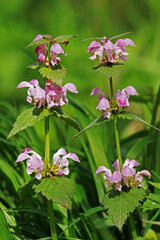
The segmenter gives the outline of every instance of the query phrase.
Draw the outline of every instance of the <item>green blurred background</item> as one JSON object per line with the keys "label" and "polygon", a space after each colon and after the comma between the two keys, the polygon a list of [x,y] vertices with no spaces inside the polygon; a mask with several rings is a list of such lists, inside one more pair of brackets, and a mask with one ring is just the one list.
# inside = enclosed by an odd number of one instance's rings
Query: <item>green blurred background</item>
{"label": "green blurred background", "polygon": [[[20,81],[29,81],[34,78],[42,79],[40,75],[35,71],[25,71],[26,66],[34,62],[36,55],[33,47],[29,49],[25,48],[34,38],[38,34],[46,33],[55,36],[67,34],[72,34],[78,37],[72,40],[66,48],[67,56],[62,57],[62,63],[68,70],[68,74],[65,82],[72,82],[77,85],[79,92],[79,96],[75,96],[86,104],[91,104],[91,108],[95,109],[95,102],[89,95],[94,86],[102,89],[106,88],[106,92],[108,92],[108,83],[95,73],[92,69],[97,63],[88,59],[89,55],[86,49],[91,41],[81,41],[82,39],[99,36],[105,36],[110,37],[125,32],[131,31],[133,33],[126,37],[132,38],[136,45],[136,48],[127,48],[130,53],[125,71],[115,77],[116,87],[122,88],[128,85],[132,85],[138,88],[139,94],[143,93],[144,87],[153,88],[154,92],[156,91],[159,83],[160,67],[160,49],[159,45],[160,35],[160,19],[159,15],[160,9],[160,2],[156,0],[136,0],[132,1],[122,0],[64,0],[28,0],[24,1],[20,0],[8,0],[10,1],[1,0],[0,32],[1,36],[0,41],[1,64],[0,77],[1,84],[0,93],[1,99],[9,100],[10,102],[17,101],[25,102],[24,97],[26,90],[17,90],[16,87]],[[90,103],[94,101],[94,106]]]}

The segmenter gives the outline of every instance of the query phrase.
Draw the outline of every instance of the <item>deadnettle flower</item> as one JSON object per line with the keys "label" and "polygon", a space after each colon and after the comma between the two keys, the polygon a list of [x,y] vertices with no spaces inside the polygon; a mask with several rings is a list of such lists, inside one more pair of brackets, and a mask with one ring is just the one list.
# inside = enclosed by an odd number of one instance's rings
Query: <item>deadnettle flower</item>
{"label": "deadnettle flower", "polygon": [[61,58],[59,57],[57,57],[59,53],[60,54],[66,55],[68,54],[63,52],[65,51],[61,48],[60,44],[56,43],[55,44],[51,46],[50,51],[51,60],[51,64],[54,65],[58,64],[61,60]]}
{"label": "deadnettle flower", "polygon": [[31,104],[33,100],[35,105],[39,108],[43,106],[47,103],[47,104],[49,108],[55,106],[60,106],[68,104],[68,100],[66,96],[67,92],[67,90],[74,93],[78,93],[77,89],[75,85],[71,83],[68,83],[61,87],[54,83],[50,80],[47,80],[45,86],[45,90],[42,89],[39,85],[39,84],[38,80],[34,79],[29,82],[24,81],[20,83],[17,87],[18,89],[26,87],[30,87],[29,88],[27,92],[28,93],[27,100]]}
{"label": "deadnettle flower", "polygon": [[113,164],[112,166],[116,169],[115,170],[112,174],[111,170],[103,166],[98,167],[96,174],[98,174],[104,172],[104,174],[105,184],[107,188],[110,187],[114,187],[116,191],[117,190],[121,191],[123,185],[124,186],[131,187],[136,186],[140,187],[142,182],[143,176],[144,175],[148,176],[150,179],[151,175],[147,170],[143,170],[139,172],[136,173],[136,171],[134,168],[134,167],[139,165],[139,164],[136,160],[132,160],[126,159],[123,165],[123,168],[121,172],[120,171],[119,162],[118,158]]}
{"label": "deadnettle flower", "polygon": [[114,96],[114,98],[117,103],[119,107],[129,107],[129,99],[130,95],[138,95],[137,92],[133,86],[129,86],[127,87],[121,91],[119,89]]}
{"label": "deadnettle flower", "polygon": [[21,161],[28,160],[26,161],[27,169],[27,174],[30,175],[34,172],[35,174],[36,172],[35,176],[38,180],[42,178],[42,173],[44,169],[44,164],[42,160],[41,156],[31,149],[29,148],[24,148],[18,157],[16,161],[16,162],[20,162]]}
{"label": "deadnettle flower", "polygon": [[105,118],[110,118],[111,113],[110,110],[110,104],[108,100],[106,98],[105,94],[98,88],[94,88],[91,93],[90,95],[92,95],[99,94],[98,98],[97,98],[99,102],[96,109],[103,110],[103,114],[104,118],[107,117]]}
{"label": "deadnettle flower", "polygon": [[34,79],[29,82],[23,81],[17,86],[18,89],[26,87],[30,87],[29,88],[27,92],[28,93],[27,100],[29,103],[33,103],[31,102],[34,101],[34,105],[38,105],[37,106],[39,109],[45,102],[45,92],[39,85],[39,84],[38,80]]}
{"label": "deadnettle flower", "polygon": [[[46,66],[52,65],[53,66],[58,64],[61,60],[61,58],[57,56],[60,54],[67,55],[61,47],[59,43],[54,43],[50,48],[50,56],[48,56],[48,49],[47,44],[42,44],[38,45],[35,49],[35,51],[38,55],[38,59],[41,63],[42,62],[46,64]],[[44,37],[42,36],[44,35],[39,34],[38,34],[33,41],[36,41]]]}
{"label": "deadnettle flower", "polygon": [[121,182],[122,177],[120,171],[116,170],[112,173],[114,174],[112,174],[111,170],[106,168],[107,167],[101,166],[97,168],[96,174],[98,174],[104,172],[104,174],[105,184],[106,188],[113,186],[115,186],[115,190],[117,190],[121,191],[122,187]]}
{"label": "deadnettle flower", "polygon": [[68,169],[69,163],[68,159],[71,159],[77,162],[81,162],[80,161],[78,157],[75,153],[70,153],[66,154],[68,153],[64,150],[66,149],[60,148],[53,156],[53,160],[51,170],[52,171],[54,175],[68,175],[69,173],[69,167]]}
{"label": "deadnettle flower", "polygon": [[67,92],[67,90],[74,93],[78,93],[76,86],[72,83],[68,83],[61,87],[57,85],[58,84],[52,82],[51,80],[47,80],[46,83],[45,87],[46,97],[46,101],[49,107],[58,106],[60,106],[68,104],[68,100],[66,96]]}
{"label": "deadnettle flower", "polygon": [[120,60],[127,61],[127,55],[130,54],[126,52],[126,50],[125,46],[131,45],[129,46],[135,46],[134,42],[130,39],[128,38],[122,39],[118,39],[114,45],[110,40],[105,37],[101,40],[101,44],[97,41],[92,41],[88,48],[88,52],[89,52],[94,55],[90,57],[91,60],[95,60],[97,58],[100,63],[111,63],[115,64],[116,63]]}

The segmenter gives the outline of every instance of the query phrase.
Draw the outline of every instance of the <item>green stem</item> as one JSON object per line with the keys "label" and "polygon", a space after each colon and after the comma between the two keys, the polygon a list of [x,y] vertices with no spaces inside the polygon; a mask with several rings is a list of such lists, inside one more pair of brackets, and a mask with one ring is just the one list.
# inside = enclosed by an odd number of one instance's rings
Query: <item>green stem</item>
{"label": "green stem", "polygon": [[135,225],[134,220],[132,215],[130,215],[129,218],[129,222],[130,230],[132,237],[133,240],[136,240],[137,238],[137,234]]}
{"label": "green stem", "polygon": [[48,169],[50,157],[50,145],[49,130],[49,117],[50,116],[46,117],[45,122],[45,169]]}
{"label": "green stem", "polygon": [[56,228],[54,215],[53,202],[52,200],[48,200],[48,209],[50,224],[51,234],[52,240],[57,240],[57,237]]}
{"label": "green stem", "polygon": [[114,121],[115,135],[116,143],[118,158],[120,167],[120,171],[122,171],[123,166],[121,154],[120,145],[119,135],[118,130],[117,121],[117,117],[115,114]]}
{"label": "green stem", "polygon": [[[45,170],[47,171],[49,167],[50,155],[50,146],[49,129],[49,115],[45,120],[45,164],[44,162],[45,166]],[[54,215],[53,202],[52,200],[48,200],[48,211],[50,224],[51,234],[52,240],[57,240],[56,226],[55,223]]]}
{"label": "green stem", "polygon": [[113,89],[112,77],[108,80],[110,80],[110,88],[111,98],[112,102],[114,102],[114,98]]}

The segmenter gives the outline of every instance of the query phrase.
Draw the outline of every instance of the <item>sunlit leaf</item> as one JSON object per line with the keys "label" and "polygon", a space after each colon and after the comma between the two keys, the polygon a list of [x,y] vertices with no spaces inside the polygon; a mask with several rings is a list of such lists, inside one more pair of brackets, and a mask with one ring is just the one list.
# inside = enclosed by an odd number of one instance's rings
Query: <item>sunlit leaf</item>
{"label": "sunlit leaf", "polygon": [[104,65],[100,65],[98,66],[93,68],[96,72],[102,75],[107,78],[110,78],[118,72],[124,69],[124,64],[114,64],[111,66]]}
{"label": "sunlit leaf", "polygon": [[18,117],[16,121],[13,126],[13,127],[8,136],[9,139],[10,137],[27,128],[33,126],[33,125],[49,115],[50,114],[49,110],[35,107],[32,108],[27,110],[21,113]]}
{"label": "sunlit leaf", "polygon": [[51,41],[50,39],[42,38],[36,41],[32,41],[29,45],[28,44],[26,48],[28,48],[34,45],[47,44]]}
{"label": "sunlit leaf", "polygon": [[160,207],[160,196],[159,194],[155,194],[151,193],[147,196],[147,200],[144,202],[143,207],[143,212],[147,211],[156,210],[154,209],[159,209]]}
{"label": "sunlit leaf", "polygon": [[119,230],[121,231],[123,226],[127,219],[130,213],[132,213],[140,204],[140,202],[142,202],[146,194],[145,190],[141,188],[134,188],[127,192],[111,192],[105,195],[103,202],[104,208],[108,210],[107,211],[109,215],[112,219],[113,223],[115,223]]}
{"label": "sunlit leaf", "polygon": [[40,74],[44,77],[51,80],[57,84],[58,85],[62,85],[63,79],[65,78],[66,74],[66,68],[65,68],[59,64],[57,65],[56,65],[50,68],[45,66],[41,67],[39,70]]}
{"label": "sunlit leaf", "polygon": [[55,42],[60,43],[68,43],[71,39],[77,37],[73,35],[61,35],[63,36],[58,36],[53,39]]}
{"label": "sunlit leaf", "polygon": [[43,178],[40,183],[41,184],[35,185],[32,187],[34,188],[36,193],[40,193],[49,200],[52,200],[58,204],[67,208],[70,209],[72,208],[72,204],[74,188],[74,184],[70,179],[61,177],[55,177],[51,178]]}
{"label": "sunlit leaf", "polygon": [[38,62],[37,62],[35,63],[34,63],[30,65],[29,64],[26,68],[26,71],[30,69],[34,69],[33,70],[40,66],[42,64]]}
{"label": "sunlit leaf", "polygon": [[76,120],[72,118],[61,110],[60,108],[57,108],[51,111],[54,117],[55,116],[57,118],[59,118],[63,120],[68,124],[79,131],[80,131],[80,127]]}

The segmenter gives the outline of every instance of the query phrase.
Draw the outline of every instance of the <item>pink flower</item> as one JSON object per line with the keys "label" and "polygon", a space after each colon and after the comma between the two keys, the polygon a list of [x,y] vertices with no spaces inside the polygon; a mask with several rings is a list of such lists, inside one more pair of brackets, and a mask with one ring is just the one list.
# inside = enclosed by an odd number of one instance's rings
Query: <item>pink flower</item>
{"label": "pink flower", "polygon": [[[41,63],[42,62],[46,64],[46,66],[53,65],[53,66],[58,64],[61,60],[61,58],[57,56],[60,54],[67,55],[61,47],[59,43],[54,43],[50,48],[50,56],[48,56],[48,48],[47,44],[42,44],[38,45],[35,49],[35,51],[38,55],[38,59]],[[38,34],[33,41],[35,41],[39,40],[43,38],[43,35],[39,34]]]}
{"label": "pink flower", "polygon": [[53,156],[52,170],[55,176],[56,175],[61,175],[63,174],[68,175],[69,173],[69,167],[68,169],[69,163],[68,158],[73,160],[77,162],[81,162],[80,161],[78,157],[75,153],[70,153],[66,154],[68,153],[64,150],[66,149],[60,148]]}
{"label": "pink flower", "polygon": [[127,59],[127,55],[130,54],[126,52],[126,50],[125,46],[131,45],[129,46],[135,46],[134,42],[130,39],[129,38],[123,39],[118,39],[114,45],[110,40],[105,37],[101,40],[102,45],[97,41],[92,41],[88,48],[88,52],[89,52],[94,55],[90,57],[91,60],[95,60],[97,58],[100,63],[111,63],[115,64],[116,63],[120,60],[126,61]]}
{"label": "pink flower", "polygon": [[104,172],[105,185],[106,187],[107,188],[111,186],[115,185],[115,190],[117,190],[121,191],[122,186],[121,183],[121,175],[120,171],[116,170],[115,170],[113,174],[112,174],[111,170],[106,168],[107,167],[102,166],[98,167],[98,168],[96,172],[96,174],[100,174],[100,173]]}
{"label": "pink flower", "polygon": [[17,87],[18,89],[26,87],[30,87],[29,88],[27,92],[28,93],[27,100],[31,104],[33,99],[35,105],[39,108],[43,106],[47,103],[49,108],[55,106],[60,106],[68,104],[68,100],[66,96],[67,94],[67,90],[74,93],[78,93],[76,86],[72,83],[68,83],[61,87],[55,83],[54,83],[50,80],[48,80],[46,81],[45,90],[42,89],[39,85],[39,84],[38,80],[34,79],[29,82],[24,81],[20,83]]}
{"label": "pink flower", "polygon": [[114,96],[114,98],[117,103],[119,107],[129,107],[129,99],[130,95],[138,95],[134,87],[130,86],[127,87],[121,91],[119,89]]}
{"label": "pink flower", "polygon": [[[26,165],[27,163],[27,174],[30,175],[34,172],[36,173],[35,176],[38,180],[42,178],[42,173],[44,169],[44,164],[42,160],[41,156],[31,149],[29,148],[24,148],[21,153],[18,157],[16,161],[17,162],[18,162],[22,161],[27,160]],[[28,155],[31,154],[33,155]]]}
{"label": "pink flower", "polygon": [[36,104],[39,109],[43,104],[44,106],[45,100],[45,92],[39,85],[39,84],[38,80],[34,79],[29,82],[23,81],[17,86],[18,89],[26,87],[30,87],[29,88],[27,92],[28,93],[27,100],[31,104],[33,99],[35,106]]}
{"label": "pink flower", "polygon": [[71,83],[68,83],[61,87],[57,85],[58,84],[52,82],[51,80],[47,80],[46,83],[45,87],[46,97],[46,101],[49,107],[58,106],[60,106],[68,104],[68,100],[66,96],[68,89],[71,92],[78,93],[77,89],[75,85]]}
{"label": "pink flower", "polygon": [[50,51],[51,60],[51,64],[54,65],[58,64],[61,60],[61,58],[60,57],[56,57],[60,54],[67,55],[67,54],[63,52],[65,51],[61,48],[60,44],[56,43],[55,44],[51,46]]}
{"label": "pink flower", "polygon": [[97,56],[100,63],[103,62],[103,48],[99,42],[98,41],[94,41],[92,42],[91,43],[88,48],[88,52],[89,52],[94,55],[90,57],[91,60],[95,60]]}
{"label": "pink flower", "polygon": [[140,187],[143,177],[142,175],[145,175],[149,177],[150,179],[151,175],[147,170],[143,170],[139,172],[136,173],[136,170],[133,168],[135,167],[139,165],[139,164],[136,160],[132,160],[126,159],[126,161],[124,162],[122,171],[120,171],[119,160],[117,159],[113,164],[112,166],[116,169],[115,170],[112,174],[111,170],[103,166],[98,167],[96,174],[98,174],[104,172],[104,176],[106,188],[110,187],[114,187],[116,191],[117,190],[121,191],[122,187],[123,186],[132,187],[136,186]]}
{"label": "pink flower", "polygon": [[99,94],[98,99],[99,102],[96,109],[103,110],[103,114],[104,118],[107,117],[105,118],[110,118],[111,113],[110,112],[110,104],[108,100],[106,98],[105,94],[98,88],[94,88],[91,93],[90,95],[92,95]]}

